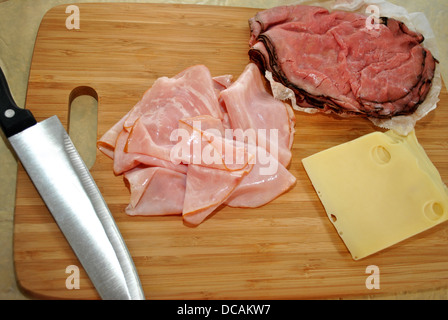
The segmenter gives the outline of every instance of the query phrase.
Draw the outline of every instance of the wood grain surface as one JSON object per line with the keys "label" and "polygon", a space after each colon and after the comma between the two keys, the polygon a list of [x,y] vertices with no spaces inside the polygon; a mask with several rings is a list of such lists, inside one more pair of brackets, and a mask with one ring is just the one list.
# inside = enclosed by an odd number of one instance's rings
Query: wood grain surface
{"label": "wood grain surface", "polygon": [[[410,290],[448,287],[448,225],[442,224],[360,261],[354,261],[330,222],[301,164],[301,159],[317,152],[377,130],[370,121],[363,119],[343,119],[331,116],[296,113],[297,123],[290,170],[298,179],[293,189],[269,204],[255,209],[222,208],[196,228],[184,225],[180,216],[158,217],[129,217],[123,212],[129,201],[129,193],[120,176],[113,176],[111,159],[98,152],[91,171],[113,215],[133,257],[148,299],[309,299],[392,293]],[[243,8],[178,5],[105,3],[101,4],[79,4],[81,17],[79,30],[67,30],[65,6],[55,7],[46,14],[39,29],[32,61],[26,105],[40,121],[56,114],[66,127],[68,123],[70,100],[80,92],[90,94],[94,91],[98,98],[98,116],[97,137],[101,136],[132,107],[159,76],[171,76],[194,64],[205,64],[214,76],[225,74],[239,75],[249,61],[247,53],[249,33],[247,20],[259,10]],[[18,174],[16,207],[14,225],[14,259],[18,283],[23,290],[34,297],[54,299],[95,299],[99,297],[25,172],[20,165]],[[440,173],[443,180],[448,183],[448,96],[444,87],[437,108],[416,125],[416,135]],[[81,271],[80,290],[68,290],[65,283],[67,278],[66,266],[77,265]],[[380,290],[367,290],[365,283],[369,264],[380,268]]]}

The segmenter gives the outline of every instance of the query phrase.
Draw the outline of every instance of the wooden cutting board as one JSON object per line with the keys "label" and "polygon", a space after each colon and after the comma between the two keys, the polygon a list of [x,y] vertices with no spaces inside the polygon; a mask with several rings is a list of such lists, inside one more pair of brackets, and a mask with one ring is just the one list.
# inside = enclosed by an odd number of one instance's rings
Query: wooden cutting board
{"label": "wooden cutting board", "polygon": [[[296,112],[297,124],[290,171],[298,178],[293,190],[269,204],[257,209],[224,208],[196,228],[185,226],[180,216],[158,217],[129,217],[123,212],[129,200],[129,193],[121,177],[113,176],[111,159],[98,152],[91,172],[111,210],[133,257],[148,299],[296,299],[352,296],[444,287],[448,286],[448,224],[443,224],[360,261],[354,261],[330,222],[301,164],[301,159],[317,152],[377,130],[367,119],[343,119],[322,115],[311,115]],[[53,8],[44,17],[37,36],[30,74],[26,105],[40,121],[56,114],[64,125],[68,124],[69,100],[80,93],[98,95],[98,138],[130,109],[159,76],[172,76],[193,64],[205,64],[214,76],[225,74],[239,75],[249,61],[247,53],[249,32],[247,20],[256,13],[257,9],[208,6],[104,3],[100,4],[80,4],[80,29],[68,30],[66,26],[66,5]],[[14,230],[14,258],[18,282],[25,292],[37,298],[92,299],[99,298],[88,278],[23,169],[19,165]],[[448,96],[444,87],[436,112],[432,112],[416,126],[417,137],[440,172],[444,181],[448,183]],[[380,272],[380,289],[366,289],[366,267],[376,265]],[[67,268],[70,264],[80,268],[80,288],[71,290],[66,288]]]}

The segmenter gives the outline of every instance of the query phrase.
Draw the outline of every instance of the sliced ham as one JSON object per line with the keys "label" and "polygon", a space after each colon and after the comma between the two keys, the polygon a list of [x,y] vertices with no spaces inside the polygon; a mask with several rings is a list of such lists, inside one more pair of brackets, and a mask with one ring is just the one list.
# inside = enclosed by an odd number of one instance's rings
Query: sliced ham
{"label": "sliced ham", "polygon": [[98,140],[97,145],[98,149],[113,160],[113,170],[116,175],[120,175],[127,171],[136,167],[142,164],[149,166],[157,166],[166,168],[183,173],[186,173],[186,166],[182,164],[174,164],[173,162],[150,156],[144,154],[125,152],[128,139],[130,133],[124,128],[125,121],[129,114],[127,114],[110,129]]}
{"label": "sliced ham", "polygon": [[126,114],[117,122],[105,133],[103,135],[97,142],[97,148],[106,155],[112,159],[114,158],[114,154],[116,147],[116,143],[119,136],[122,130],[128,114]]}
{"label": "sliced ham", "polygon": [[186,183],[186,190],[183,211],[183,218],[188,224],[197,225],[202,222],[220,206],[224,203],[229,196],[230,196],[246,174],[251,171],[252,165],[247,165],[244,169],[236,171],[230,171],[209,167],[205,167],[197,165],[189,165],[188,168]]}
{"label": "sliced ham", "polygon": [[226,89],[221,92],[221,97],[225,104],[230,120],[231,127],[235,130],[235,136],[239,132],[248,136],[252,135],[252,143],[265,147],[268,152],[277,158],[279,162],[285,166],[289,165],[291,158],[291,150],[294,134],[295,117],[291,107],[287,104],[274,98],[266,89],[263,81],[263,77],[258,68],[254,63],[250,63],[246,67],[244,71],[236,81]]}
{"label": "sliced ham", "polygon": [[117,176],[131,169],[143,164],[143,165],[161,167],[173,170],[182,173],[186,173],[187,169],[186,165],[179,163],[177,164],[170,161],[158,158],[144,154],[130,152],[126,151],[126,145],[128,141],[130,133],[126,130],[122,130],[117,139],[116,143],[116,147],[114,155],[114,172]]}
{"label": "sliced ham", "polygon": [[[125,210],[128,215],[181,215],[188,225],[198,225],[223,205],[246,207],[256,207],[268,203],[292,187],[296,179],[284,168],[290,161],[295,119],[291,108],[272,97],[264,87],[262,77],[255,64],[250,64],[234,83],[229,75],[213,77],[205,66],[199,65],[188,68],[172,78],[163,77],[156,80],[153,86],[145,92],[141,100],[99,139],[98,148],[113,160],[113,170],[116,175],[123,175],[130,192],[130,202]],[[259,133],[255,139],[243,140],[237,135],[244,130]]]}
{"label": "sliced ham", "polygon": [[218,119],[206,115],[190,118],[180,120],[178,131],[181,132],[181,141],[172,149],[171,160],[177,163],[193,164],[213,168],[231,171],[241,170],[254,161],[255,154],[251,154],[246,146],[232,139],[232,135],[226,138],[226,132],[229,132]]}
{"label": "sliced ham", "polygon": [[182,213],[185,194],[186,182],[186,175],[169,169],[157,167],[145,167],[143,168],[135,168],[124,173],[124,179],[128,183],[131,194],[130,202],[126,210],[127,215],[173,215]]}
{"label": "sliced ham", "polygon": [[180,157],[183,163],[188,163],[186,183],[186,190],[182,215],[185,222],[191,225],[197,225],[202,222],[220,206],[225,202],[242,180],[252,169],[255,156],[251,154],[245,146],[225,137],[226,132],[220,120],[207,115],[179,120],[179,129],[186,135],[178,145],[179,149],[184,155]]}
{"label": "sliced ham", "polygon": [[293,187],[296,181],[296,179],[289,171],[262,147],[257,146],[256,150],[257,158],[252,169],[241,181],[235,188],[230,196],[226,199],[225,204],[232,207],[259,207],[273,200]]}
{"label": "sliced ham", "polygon": [[170,161],[170,150],[177,141],[170,140],[171,134],[177,127],[180,119],[203,115],[210,115],[218,119],[223,119],[223,113],[219,104],[212,77],[208,69],[202,64],[188,68],[172,78],[163,77],[156,80],[153,86],[147,91],[142,99],[134,108],[125,122],[124,126],[131,129],[126,148],[127,152],[143,154]]}

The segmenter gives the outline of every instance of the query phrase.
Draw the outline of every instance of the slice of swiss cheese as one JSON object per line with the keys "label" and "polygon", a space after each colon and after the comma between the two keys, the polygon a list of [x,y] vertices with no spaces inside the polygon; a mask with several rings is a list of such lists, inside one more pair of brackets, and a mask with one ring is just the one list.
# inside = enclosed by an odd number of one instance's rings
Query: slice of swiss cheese
{"label": "slice of swiss cheese", "polygon": [[418,142],[414,131],[405,137],[397,134],[392,131],[371,133],[354,140],[317,153],[301,160],[305,169],[324,207],[327,214],[352,256],[356,260],[366,257],[443,222],[448,219],[448,189],[442,180],[438,171],[429,158],[423,148]]}

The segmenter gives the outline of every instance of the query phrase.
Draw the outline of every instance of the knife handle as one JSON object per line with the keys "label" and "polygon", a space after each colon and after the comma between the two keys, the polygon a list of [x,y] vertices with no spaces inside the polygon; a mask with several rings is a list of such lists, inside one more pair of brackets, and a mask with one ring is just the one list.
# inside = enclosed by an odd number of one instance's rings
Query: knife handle
{"label": "knife handle", "polygon": [[5,134],[7,138],[28,128],[36,124],[36,120],[30,111],[22,108],[19,108],[14,101],[9,89],[9,87],[3,72],[0,67],[0,126]]}

